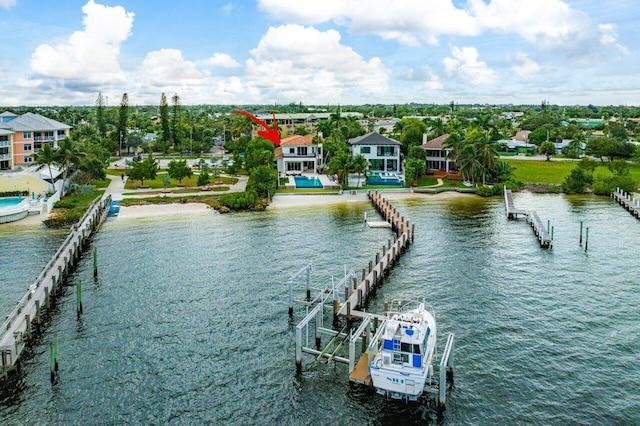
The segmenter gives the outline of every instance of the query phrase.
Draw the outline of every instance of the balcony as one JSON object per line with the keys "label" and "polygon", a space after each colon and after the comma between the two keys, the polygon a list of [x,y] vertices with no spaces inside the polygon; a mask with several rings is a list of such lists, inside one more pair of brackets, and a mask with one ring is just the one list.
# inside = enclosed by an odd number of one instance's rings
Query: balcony
{"label": "balcony", "polygon": [[8,161],[12,160],[12,155],[10,154],[0,154],[0,161]]}
{"label": "balcony", "polygon": [[9,141],[0,141],[0,147],[11,147],[12,143]]}
{"label": "balcony", "polygon": [[32,139],[36,142],[50,142],[56,140],[55,137],[56,136],[51,135],[49,136],[36,136]]}

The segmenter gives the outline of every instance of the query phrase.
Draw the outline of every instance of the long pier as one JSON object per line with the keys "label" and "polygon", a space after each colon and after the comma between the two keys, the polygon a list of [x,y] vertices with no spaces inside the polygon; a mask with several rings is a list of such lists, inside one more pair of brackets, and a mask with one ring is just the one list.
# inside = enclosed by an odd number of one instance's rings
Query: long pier
{"label": "long pier", "polygon": [[64,280],[76,265],[88,243],[88,240],[99,227],[106,217],[111,200],[110,195],[103,199],[99,198],[95,199],[85,214],[78,223],[72,226],[68,236],[37,278],[4,321],[0,327],[0,356],[1,362],[0,377],[6,377],[8,372],[19,366],[19,358],[32,336],[32,324],[40,324],[44,311],[48,309],[52,300],[56,297]]}
{"label": "long pier", "polygon": [[504,194],[506,213],[508,219],[517,219],[518,215],[528,216],[525,210],[518,209],[515,207],[513,198],[512,191],[504,187]]}
{"label": "long pier", "polygon": [[[296,343],[295,352],[296,372],[302,373],[302,352],[316,356],[316,362],[324,358],[328,362],[335,361],[349,364],[349,382],[372,386],[372,381],[369,372],[369,359],[375,355],[377,341],[387,319],[388,308],[385,302],[384,316],[363,311],[366,306],[400,258],[414,241],[415,225],[408,222],[379,192],[369,192],[368,197],[378,212],[388,224],[394,234],[369,263],[367,268],[363,268],[360,283],[354,270],[346,272],[344,277],[329,287],[323,288],[316,288],[311,285],[310,275],[313,268],[309,263],[289,278],[289,317],[293,317],[293,302],[306,306],[306,317],[296,325]],[[444,355],[440,364],[440,381],[428,383],[425,392],[435,394],[441,410],[445,407],[447,384],[453,382],[453,351],[455,335],[450,333],[445,349]],[[306,295],[304,299],[294,299],[293,292],[294,282],[306,275]],[[332,312],[332,320],[333,329],[324,327],[324,313]],[[329,342],[322,346],[322,336],[329,337]],[[342,354],[348,346],[348,357]],[[315,341],[315,347],[311,347],[310,341]],[[356,353],[360,358],[356,363]]]}
{"label": "long pier", "polygon": [[611,194],[612,198],[637,218],[640,218],[640,201],[636,200],[635,197],[619,188],[616,188],[616,191]]}
{"label": "long pier", "polygon": [[528,211],[516,208],[513,199],[512,192],[505,187],[504,190],[504,196],[507,219],[517,219],[518,215],[523,215],[531,226],[534,233],[539,243],[541,248],[552,248],[553,239],[549,232],[535,210],[530,210]]}

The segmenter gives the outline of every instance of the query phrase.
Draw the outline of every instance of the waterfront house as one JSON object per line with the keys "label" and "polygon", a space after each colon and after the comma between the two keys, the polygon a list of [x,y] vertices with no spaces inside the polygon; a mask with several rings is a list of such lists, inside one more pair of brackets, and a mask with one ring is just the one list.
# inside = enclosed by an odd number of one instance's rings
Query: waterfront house
{"label": "waterfront house", "polygon": [[57,148],[57,142],[69,136],[71,126],[48,118],[41,115],[28,112],[19,116],[15,116],[7,121],[0,123],[0,129],[7,130],[13,132],[12,149],[12,155],[13,165],[28,165],[34,162],[33,154],[38,152],[44,144],[50,144],[53,148]]}
{"label": "waterfront house", "polygon": [[302,174],[303,172],[316,173],[319,168],[323,166],[322,161],[322,145],[314,143],[312,135],[294,135],[283,139],[282,138],[280,146],[275,148],[275,157],[279,174],[283,175],[296,174]]}
{"label": "waterfront house", "polygon": [[400,153],[401,143],[398,141],[385,136],[377,132],[371,132],[364,135],[348,140],[351,147],[351,154],[355,156],[359,154],[363,155],[368,161],[372,172],[399,172],[401,164],[400,161]]}
{"label": "waterfront house", "polygon": [[13,136],[14,132],[12,131],[0,128],[0,170],[13,170],[12,146]]}
{"label": "waterfront house", "polygon": [[444,143],[449,136],[449,134],[444,134],[429,141],[425,141],[420,147],[426,151],[426,167],[430,170],[437,170],[447,172],[457,170],[454,160],[449,158],[449,156],[451,149],[444,147]]}

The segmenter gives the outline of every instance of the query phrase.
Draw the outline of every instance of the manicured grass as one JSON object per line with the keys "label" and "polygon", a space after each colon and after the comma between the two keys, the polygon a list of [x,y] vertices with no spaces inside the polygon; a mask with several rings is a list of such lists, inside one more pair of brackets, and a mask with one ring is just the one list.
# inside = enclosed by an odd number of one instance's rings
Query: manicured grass
{"label": "manicured grass", "polygon": [[[550,161],[524,160],[505,160],[514,167],[514,179],[526,183],[543,184],[562,184],[577,164],[575,161]],[[612,176],[605,163],[598,162],[598,166],[594,173],[594,177],[603,176]],[[629,165],[631,175],[636,181],[640,181],[640,165],[634,164]]]}
{"label": "manicured grass", "polygon": [[[182,187],[197,187],[198,175],[194,175],[190,178],[186,178],[182,180],[182,183],[172,179],[168,187],[173,189],[179,185]],[[158,173],[156,179],[150,180],[145,178],[144,183],[145,187],[152,189],[160,189],[164,188],[163,175],[162,173]],[[220,181],[224,185],[231,185],[237,183],[239,179],[232,177],[220,177],[214,178],[210,176],[209,186],[214,186],[216,181]],[[125,185],[125,189],[130,190],[139,188],[142,182],[128,179]]]}
{"label": "manicured grass", "polygon": [[438,182],[436,178],[428,177],[421,177],[417,179],[417,185],[418,187],[431,186],[436,185]]}
{"label": "manicured grass", "polygon": [[107,188],[111,182],[111,180],[107,178],[101,180],[97,179],[91,180],[90,184],[91,183],[95,188]]}
{"label": "manicured grass", "polygon": [[55,204],[48,218],[43,221],[47,227],[58,228],[69,227],[78,221],[84,215],[92,201],[105,192],[103,191],[94,191],[90,194],[85,196],[73,195],[66,196]]}

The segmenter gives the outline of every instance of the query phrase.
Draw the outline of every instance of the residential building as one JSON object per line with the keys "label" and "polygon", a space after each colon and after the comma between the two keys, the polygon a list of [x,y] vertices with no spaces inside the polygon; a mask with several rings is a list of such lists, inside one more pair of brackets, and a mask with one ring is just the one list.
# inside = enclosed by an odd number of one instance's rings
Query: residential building
{"label": "residential building", "polygon": [[368,161],[370,166],[370,171],[385,172],[399,172],[401,167],[400,158],[400,153],[401,143],[398,141],[385,136],[377,132],[371,132],[361,136],[353,138],[348,141],[351,146],[351,152],[354,156],[360,154],[364,156]]}
{"label": "residential building", "polygon": [[8,111],[3,111],[5,112],[0,113],[0,123],[5,123],[17,117],[17,115]]}
{"label": "residential building", "polygon": [[445,171],[443,172],[457,171],[456,162],[449,158],[450,149],[444,147],[444,143],[449,136],[449,134],[444,134],[429,141],[425,141],[420,147],[426,151],[426,165],[427,169]]}
{"label": "residential building", "polygon": [[9,130],[3,129],[0,128],[0,170],[12,170],[13,168],[12,148],[13,132]]}
{"label": "residential building", "polygon": [[[281,136],[286,137],[294,134],[295,129],[299,126],[304,126],[308,133],[315,133],[317,125],[320,120],[329,120],[333,113],[314,112],[316,113],[276,113],[275,117],[278,127],[281,132]],[[273,127],[273,114],[269,113],[259,112],[254,115],[260,120]],[[366,127],[366,120],[362,123],[363,114],[356,112],[340,112],[342,118],[354,117]],[[257,131],[265,129],[254,124],[252,134],[257,137]],[[324,135],[325,138],[330,135]]]}
{"label": "residential building", "polygon": [[57,142],[69,136],[71,126],[48,118],[41,115],[28,112],[0,124],[0,129],[7,130],[13,132],[12,151],[13,161],[13,165],[28,165],[34,162],[33,154],[38,152],[44,144],[50,144],[53,148],[57,148]]}
{"label": "residential building", "polygon": [[314,143],[312,135],[295,135],[282,139],[280,146],[275,148],[275,157],[279,174],[300,174],[304,172],[312,173],[316,173],[319,168],[323,166],[322,161],[322,145]]}

